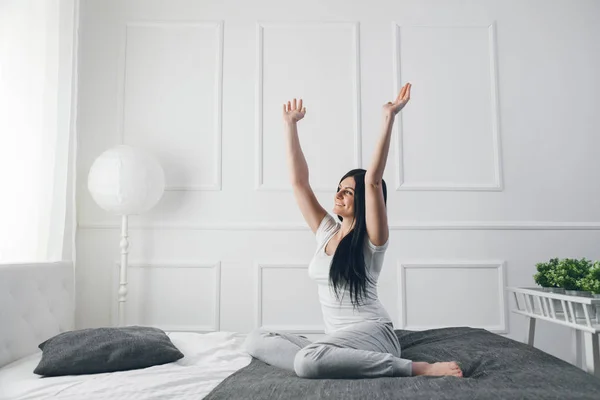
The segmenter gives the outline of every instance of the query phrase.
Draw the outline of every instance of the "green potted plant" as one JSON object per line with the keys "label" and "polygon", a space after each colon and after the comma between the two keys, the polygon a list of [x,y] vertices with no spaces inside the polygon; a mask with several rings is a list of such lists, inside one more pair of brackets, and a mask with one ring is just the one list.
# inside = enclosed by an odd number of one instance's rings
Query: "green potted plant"
{"label": "green potted plant", "polygon": [[556,286],[564,288],[567,295],[581,296],[584,297],[591,297],[591,293],[587,291],[582,290],[581,285],[582,279],[587,276],[592,265],[592,262],[583,258],[581,260],[565,258],[565,259],[560,260],[552,272],[552,276],[551,280],[554,284]]}
{"label": "green potted plant", "polygon": [[[574,296],[591,297],[591,292],[588,292],[581,290],[582,279],[588,275],[592,262],[583,258],[581,260],[566,258],[561,260],[560,260],[554,269],[551,273],[552,276],[551,281],[557,286],[565,289],[565,294]],[[583,306],[579,304],[575,304],[575,318],[584,318]]]}
{"label": "green potted plant", "polygon": [[[559,258],[553,258],[548,261],[536,264],[537,273],[533,277],[535,282],[540,286],[541,286],[543,291],[561,294],[565,294],[565,289],[557,285],[554,279],[554,272],[559,262]],[[562,303],[556,299],[552,299],[553,305],[556,313],[563,313]]]}
{"label": "green potted plant", "polygon": [[[591,292],[594,298],[600,299],[600,261],[595,261],[589,270],[588,275],[581,279],[580,286],[583,290]],[[600,305],[595,306],[595,317],[598,324],[600,324]]]}
{"label": "green potted plant", "polygon": [[559,263],[559,258],[552,258],[548,262],[536,264],[536,268],[538,272],[533,276],[535,282],[540,286],[541,286],[543,291],[558,293],[565,293],[564,288],[558,287],[554,280],[554,271]]}
{"label": "green potted plant", "polygon": [[550,277],[549,273],[550,269],[550,263],[537,263],[536,266],[537,273],[533,275],[535,283],[542,287],[543,291],[547,291],[552,285],[550,281]]}

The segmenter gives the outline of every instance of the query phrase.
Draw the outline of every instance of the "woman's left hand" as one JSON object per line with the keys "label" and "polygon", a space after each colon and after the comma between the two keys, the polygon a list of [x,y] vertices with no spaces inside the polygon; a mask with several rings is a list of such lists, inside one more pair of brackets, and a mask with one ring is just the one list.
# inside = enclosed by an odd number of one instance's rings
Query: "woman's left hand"
{"label": "woman's left hand", "polygon": [[407,83],[402,88],[398,96],[394,102],[389,102],[383,106],[384,116],[390,116],[394,117],[398,112],[403,109],[410,99],[410,90],[413,84]]}

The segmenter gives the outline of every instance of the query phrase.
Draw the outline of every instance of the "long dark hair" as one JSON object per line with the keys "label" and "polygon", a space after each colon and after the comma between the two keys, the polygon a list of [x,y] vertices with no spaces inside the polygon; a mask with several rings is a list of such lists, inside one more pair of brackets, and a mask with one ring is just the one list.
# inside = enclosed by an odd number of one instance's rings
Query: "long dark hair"
{"label": "long dark hair", "polygon": [[[350,298],[354,308],[358,307],[366,296],[366,286],[367,282],[371,283],[371,279],[367,274],[364,258],[363,248],[366,235],[365,200],[365,176],[366,170],[362,169],[353,169],[347,173],[341,178],[340,183],[348,177],[353,177],[355,182],[354,199],[354,227],[340,242],[335,251],[329,273],[329,281],[338,300],[340,300],[339,293],[344,289],[348,289],[350,294]],[[387,188],[384,180],[382,178],[382,186],[385,205],[387,201]],[[340,221],[343,221],[343,217],[339,216]]]}

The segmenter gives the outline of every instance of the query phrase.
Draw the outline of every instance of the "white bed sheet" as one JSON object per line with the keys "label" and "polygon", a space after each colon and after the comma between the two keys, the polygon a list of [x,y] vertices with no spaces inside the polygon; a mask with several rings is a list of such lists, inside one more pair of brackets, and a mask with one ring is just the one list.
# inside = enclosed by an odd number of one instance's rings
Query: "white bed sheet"
{"label": "white bed sheet", "polygon": [[86,375],[43,378],[32,373],[41,358],[42,351],[16,361],[0,369],[0,400],[54,399],[67,400],[138,400],[201,399],[227,377],[250,363],[251,358],[243,349],[242,345],[246,335],[232,332],[218,332],[203,334],[196,333],[170,332],[169,336],[185,357],[173,363],[136,370],[109,373]]}

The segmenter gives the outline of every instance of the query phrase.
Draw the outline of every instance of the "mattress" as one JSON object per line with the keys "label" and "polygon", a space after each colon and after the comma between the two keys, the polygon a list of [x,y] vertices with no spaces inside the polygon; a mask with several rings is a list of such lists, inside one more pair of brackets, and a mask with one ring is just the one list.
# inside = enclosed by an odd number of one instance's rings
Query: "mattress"
{"label": "mattress", "polygon": [[169,336],[185,357],[173,363],[143,369],[109,373],[87,375],[43,378],[32,373],[41,358],[41,351],[0,368],[0,400],[54,399],[59,400],[109,400],[137,400],[202,399],[227,377],[250,363],[251,357],[243,351],[244,334],[228,332],[217,332],[204,334],[176,332],[170,332]]}
{"label": "mattress", "polygon": [[600,400],[600,379],[562,360],[533,347],[482,329],[466,327],[454,327],[420,331],[396,330],[402,349],[402,357],[417,361],[457,361],[463,370],[463,378],[447,376],[443,377],[420,376],[412,377],[391,377],[371,379],[300,379],[292,372],[273,367],[255,359],[247,366],[227,378],[208,395],[204,400],[241,399],[267,399],[271,400],[316,399],[362,400],[407,399],[503,399],[570,400],[577,399]]}

